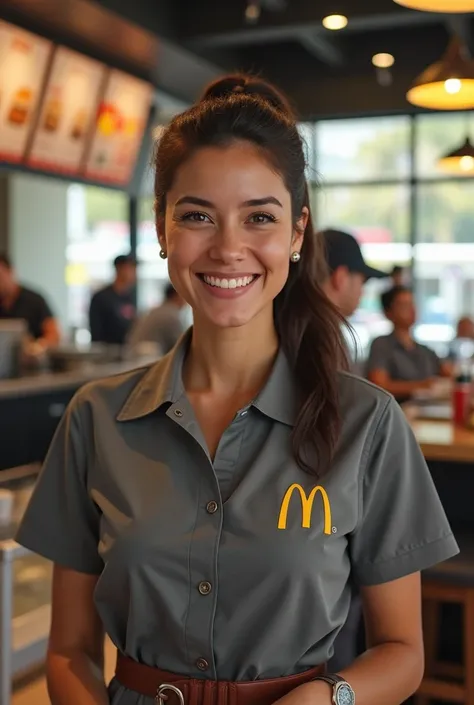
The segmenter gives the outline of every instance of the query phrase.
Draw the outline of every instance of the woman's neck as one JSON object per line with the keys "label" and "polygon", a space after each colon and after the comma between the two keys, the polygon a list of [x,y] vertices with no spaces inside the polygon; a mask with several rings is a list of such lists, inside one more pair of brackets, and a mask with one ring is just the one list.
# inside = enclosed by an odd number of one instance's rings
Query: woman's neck
{"label": "woman's neck", "polygon": [[183,379],[186,390],[190,392],[209,392],[225,396],[233,394],[237,390],[241,391],[248,390],[257,393],[266,380],[271,369],[279,346],[277,335],[272,318],[263,322],[259,316],[247,325],[231,328],[219,328],[207,325],[195,320],[189,353],[184,366]]}

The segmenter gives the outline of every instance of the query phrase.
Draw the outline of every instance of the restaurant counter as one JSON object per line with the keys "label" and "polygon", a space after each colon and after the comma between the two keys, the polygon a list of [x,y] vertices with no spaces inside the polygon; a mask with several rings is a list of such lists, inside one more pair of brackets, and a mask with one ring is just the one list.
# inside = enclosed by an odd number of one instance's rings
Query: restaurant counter
{"label": "restaurant counter", "polygon": [[12,379],[0,379],[0,471],[37,462],[41,462],[44,458],[56,428],[68,404],[78,389],[89,381],[122,373],[149,363],[154,359],[141,358],[137,360],[130,360],[113,363],[88,363],[76,371],[38,374]]}

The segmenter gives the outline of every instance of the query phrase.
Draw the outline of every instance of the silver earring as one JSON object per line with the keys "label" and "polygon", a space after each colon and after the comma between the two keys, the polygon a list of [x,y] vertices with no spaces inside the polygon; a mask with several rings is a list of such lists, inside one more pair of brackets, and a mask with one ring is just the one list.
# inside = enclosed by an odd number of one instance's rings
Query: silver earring
{"label": "silver earring", "polygon": [[161,249],[159,255],[161,259],[165,260],[167,258],[167,254],[165,250]]}
{"label": "silver earring", "polygon": [[295,252],[292,253],[290,257],[292,263],[296,263],[300,261],[301,257],[300,253],[295,251]]}

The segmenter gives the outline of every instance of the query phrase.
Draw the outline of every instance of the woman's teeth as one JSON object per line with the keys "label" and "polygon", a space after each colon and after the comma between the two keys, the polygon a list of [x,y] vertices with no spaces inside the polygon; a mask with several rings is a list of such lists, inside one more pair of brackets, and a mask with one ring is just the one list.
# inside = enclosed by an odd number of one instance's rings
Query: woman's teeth
{"label": "woman's teeth", "polygon": [[247,276],[239,278],[234,278],[230,279],[224,278],[218,278],[211,276],[203,275],[203,279],[205,283],[214,287],[226,289],[233,289],[238,288],[245,287],[252,283],[256,277],[256,275]]}

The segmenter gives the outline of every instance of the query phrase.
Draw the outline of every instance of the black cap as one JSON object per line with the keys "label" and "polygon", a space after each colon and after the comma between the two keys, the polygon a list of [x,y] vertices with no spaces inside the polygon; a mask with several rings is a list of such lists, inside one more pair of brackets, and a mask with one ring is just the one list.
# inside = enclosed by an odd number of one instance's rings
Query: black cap
{"label": "black cap", "polygon": [[123,255],[119,255],[115,258],[113,263],[115,268],[117,268],[123,265],[128,264],[137,265],[137,262],[135,258],[130,254],[121,254]]}
{"label": "black cap", "polygon": [[345,266],[350,272],[363,274],[366,279],[375,278],[379,279],[388,277],[389,274],[368,266],[364,260],[360,247],[356,239],[348,233],[342,231],[330,229],[319,232],[325,243],[326,256],[328,265],[331,272],[335,271],[338,267]]}

